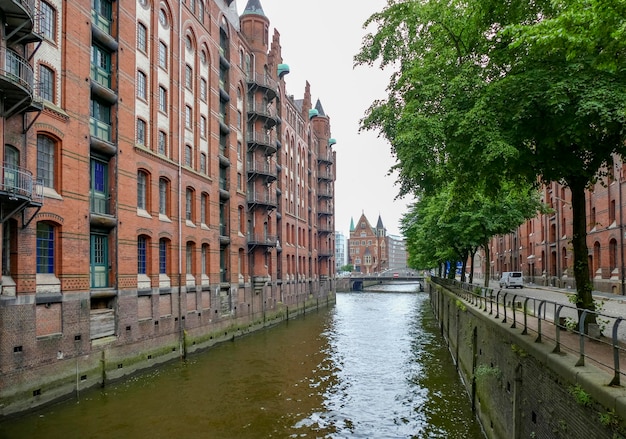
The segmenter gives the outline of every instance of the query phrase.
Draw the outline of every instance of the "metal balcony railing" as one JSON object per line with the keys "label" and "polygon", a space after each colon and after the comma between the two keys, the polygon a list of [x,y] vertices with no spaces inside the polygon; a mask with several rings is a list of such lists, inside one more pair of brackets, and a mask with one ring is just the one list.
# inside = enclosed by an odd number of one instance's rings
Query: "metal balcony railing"
{"label": "metal balcony railing", "polygon": [[39,203],[43,202],[43,181],[35,179],[30,171],[13,165],[4,164],[0,169],[0,190],[7,193],[11,196],[27,198],[35,203]]}
{"label": "metal balcony railing", "polygon": [[0,56],[4,61],[4,65],[0,64],[0,74],[14,83],[26,89],[30,93],[32,94],[34,81],[34,76],[33,67],[29,64],[27,60],[11,50],[0,48]]}
{"label": "metal balcony railing", "polygon": [[90,120],[90,135],[92,136],[111,143],[112,137],[112,129],[111,125],[107,124],[92,117]]}
{"label": "metal balcony railing", "polygon": [[270,90],[277,90],[277,81],[265,74],[250,73],[247,79],[248,83],[255,84],[262,87],[266,88]]}

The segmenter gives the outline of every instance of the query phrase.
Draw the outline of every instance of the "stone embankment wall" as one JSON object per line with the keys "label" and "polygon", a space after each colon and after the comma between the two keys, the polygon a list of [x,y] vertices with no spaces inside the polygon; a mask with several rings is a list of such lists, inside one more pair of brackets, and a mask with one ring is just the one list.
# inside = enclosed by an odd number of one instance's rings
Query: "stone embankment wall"
{"label": "stone embankment wall", "polygon": [[[320,308],[328,307],[336,302],[335,292],[331,290],[322,295],[316,296],[311,295],[305,300],[289,305],[279,303],[269,309],[232,318],[218,320],[202,327],[190,328],[180,331],[168,331],[159,335],[132,342],[113,344],[94,345],[89,353],[79,354],[71,358],[59,357],[56,363],[30,371],[31,375],[39,375],[45,378],[33,385],[34,380],[22,379],[12,383],[4,383],[4,389],[0,402],[0,417],[14,416],[63,399],[69,399],[92,387],[105,386],[109,383],[125,378],[140,371],[157,367],[167,362],[177,360],[225,341],[233,341],[243,335],[272,326]],[[35,384],[37,390],[32,390]]]}
{"label": "stone embankment wall", "polygon": [[609,387],[612,375],[591,365],[576,367],[576,357],[570,353],[553,353],[554,344],[536,342],[536,334],[524,334],[518,321],[517,328],[512,328],[511,319],[503,324],[502,313],[498,318],[452,293],[450,288],[429,282],[427,287],[434,311],[462,379],[472,400],[472,405],[489,439],[515,439],[522,438],[613,439],[626,437],[626,390],[622,387]]}

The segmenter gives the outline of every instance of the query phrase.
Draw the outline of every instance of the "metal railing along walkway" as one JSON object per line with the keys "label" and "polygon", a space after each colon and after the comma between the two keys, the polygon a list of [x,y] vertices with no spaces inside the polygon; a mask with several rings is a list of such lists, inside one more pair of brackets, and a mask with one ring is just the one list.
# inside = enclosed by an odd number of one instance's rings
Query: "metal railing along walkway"
{"label": "metal railing along walkway", "polygon": [[[490,288],[460,282],[456,280],[431,277],[432,282],[442,286],[465,301],[505,324],[510,323],[512,329],[521,329],[521,335],[534,335],[536,343],[554,343],[554,354],[569,353],[576,357],[575,367],[584,366],[587,361],[594,363],[599,368],[613,374],[609,386],[621,386],[622,376],[626,375],[626,371],[622,370],[621,365],[626,363],[626,341],[623,335],[626,324],[621,327],[624,317],[597,311],[591,311],[578,308],[572,304],[531,297],[518,293],[513,293],[502,289],[495,291]],[[597,327],[590,324],[585,329],[585,321],[593,320],[594,316]]]}

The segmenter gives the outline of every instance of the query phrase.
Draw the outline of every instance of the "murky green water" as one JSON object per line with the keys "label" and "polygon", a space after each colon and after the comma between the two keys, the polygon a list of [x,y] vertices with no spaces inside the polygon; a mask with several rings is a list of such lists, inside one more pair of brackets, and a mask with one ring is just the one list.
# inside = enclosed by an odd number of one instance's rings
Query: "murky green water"
{"label": "murky green water", "polygon": [[470,404],[435,324],[426,294],[387,293],[338,293],[335,306],[213,348],[205,352],[105,388],[81,393],[79,400],[59,404],[37,413],[0,423],[0,438],[4,439],[169,438],[253,438],[433,438],[478,439],[484,437],[470,409]]}

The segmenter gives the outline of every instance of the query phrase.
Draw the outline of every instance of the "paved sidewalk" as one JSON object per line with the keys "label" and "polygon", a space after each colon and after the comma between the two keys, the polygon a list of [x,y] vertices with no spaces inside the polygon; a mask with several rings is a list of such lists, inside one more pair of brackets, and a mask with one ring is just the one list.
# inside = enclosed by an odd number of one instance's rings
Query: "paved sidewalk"
{"label": "paved sidewalk", "polygon": [[[626,297],[609,293],[594,291],[593,296],[595,300],[602,302],[600,312],[608,317],[598,317],[605,322],[605,328],[602,335],[596,339],[584,338],[584,356],[582,360],[587,365],[592,365],[607,372],[607,379],[605,384],[609,384],[615,373],[615,353],[612,343],[612,332],[614,324],[619,317],[626,319]],[[554,322],[555,305],[544,305],[542,313],[546,313],[541,325],[542,343],[550,344],[555,346],[559,345],[558,350],[563,354],[567,353],[571,357],[570,361],[573,365],[580,361],[580,334],[560,327],[557,336],[557,328]],[[551,287],[526,283],[524,289],[500,289],[497,281],[489,281],[495,295],[500,290],[499,300],[504,301],[502,294],[507,293],[506,300],[510,304],[514,295],[518,295],[517,301],[522,297],[532,297],[535,301],[527,317],[537,308],[537,303],[543,300],[572,307],[568,296],[576,293],[573,289]],[[622,387],[626,386],[626,321],[621,321],[618,325],[617,340],[620,346],[619,353],[619,366],[620,383]],[[535,338],[538,334],[537,319],[533,317],[527,319],[529,334]],[[515,309],[516,328],[523,328],[524,314],[523,309]],[[561,316],[570,318],[577,322],[576,309],[563,307]],[[506,308],[509,314],[507,318],[508,322],[513,322],[513,315],[510,308]],[[499,319],[503,319],[503,312],[501,308]],[[484,287],[474,281],[473,286]]]}

